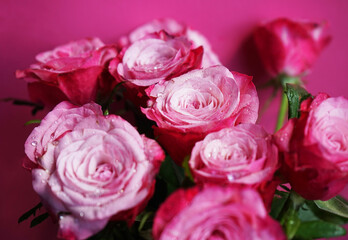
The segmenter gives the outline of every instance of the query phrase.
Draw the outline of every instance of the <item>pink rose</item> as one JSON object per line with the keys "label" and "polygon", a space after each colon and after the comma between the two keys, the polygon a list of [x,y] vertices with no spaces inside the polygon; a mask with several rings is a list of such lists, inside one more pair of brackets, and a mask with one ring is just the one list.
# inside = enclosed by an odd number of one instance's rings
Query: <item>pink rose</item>
{"label": "pink rose", "polygon": [[127,97],[131,99],[135,103],[139,102],[136,98],[144,98],[140,101],[140,105],[144,105],[148,99],[144,91],[146,87],[153,85],[161,81],[180,75],[193,69],[200,68],[203,51],[202,47],[196,48],[194,49],[189,41],[186,37],[174,37],[163,31],[149,34],[131,44],[123,49],[121,53],[121,62],[116,59],[111,62],[109,70],[117,79],[119,75],[120,81],[125,81],[125,85],[128,91]]}
{"label": "pink rose", "polygon": [[[201,141],[196,143],[192,151],[189,163],[194,179],[196,183],[213,183],[223,185],[240,184],[249,185],[257,189],[262,192],[262,187],[273,179],[273,175],[277,168],[278,158],[277,146],[273,144],[271,135],[267,134],[261,126],[253,124],[240,124],[234,127],[223,129],[217,132],[210,133]],[[270,189],[262,195],[270,195],[271,201],[275,189]]]}
{"label": "pink rose", "polygon": [[194,70],[169,81],[162,82],[147,90],[150,100],[148,103],[148,108],[142,109],[143,113],[150,119],[156,122],[157,126],[154,129],[159,141],[166,149],[176,162],[180,163],[186,155],[190,154],[195,142],[203,139],[208,133],[219,130],[226,127],[230,127],[242,123],[255,123],[258,116],[258,99],[256,90],[251,77],[234,72],[232,73],[226,68],[222,66],[217,66],[204,69]]}
{"label": "pink rose", "polygon": [[185,190],[181,189],[175,192],[170,196],[166,200],[161,206],[156,214],[153,227],[153,235],[155,240],[166,240],[185,239],[189,240],[208,239],[218,239],[251,240],[253,239],[282,240],[286,238],[279,224],[269,216],[258,193],[254,189],[247,187],[233,187],[207,186],[200,191],[197,187]]}
{"label": "pink rose", "polygon": [[135,128],[118,116],[113,115],[103,116],[100,108],[97,104],[91,103],[75,109],[68,102],[63,102],[46,116],[41,125],[35,129],[29,137],[25,147],[29,158],[35,157],[35,161],[38,166],[32,170],[34,190],[39,194],[45,207],[50,210],[51,214],[59,220],[59,237],[67,239],[84,239],[96,233],[104,228],[109,220],[125,220],[131,223],[135,217],[145,206],[154,191],[155,178],[165,154],[155,141],[139,135]]}
{"label": "pink rose", "polygon": [[[129,35],[129,41],[132,43],[142,38],[150,33],[158,32],[163,30],[171,35],[176,36],[186,36],[190,41],[193,45],[194,48],[201,46],[203,47],[204,51],[202,62],[202,67],[208,67],[216,65],[221,65],[221,63],[216,55],[213,50],[209,42],[202,34],[197,31],[192,29],[184,24],[178,22],[172,19],[165,18],[167,19],[156,19],[141,26],[132,31]],[[128,42],[124,38],[123,41]]]}
{"label": "pink rose", "polygon": [[280,18],[258,27],[254,33],[254,39],[261,58],[267,71],[273,76],[284,73],[290,76],[298,76],[308,71],[322,50],[330,41],[330,37],[324,35],[324,31],[327,26],[308,22],[297,22],[282,18]]}
{"label": "pink rose", "polygon": [[132,83],[138,86],[150,86],[160,81],[165,79],[169,76],[177,76],[194,68],[200,67],[202,50],[200,49],[193,49],[190,42],[184,37],[173,37],[162,31],[158,33],[149,34],[131,44],[130,46],[123,50],[124,52],[122,62],[117,65],[117,72],[123,79]]}
{"label": "pink rose", "polygon": [[114,79],[105,71],[105,67],[109,61],[117,56],[117,49],[113,46],[106,46],[97,38],[88,38],[66,44],[49,51],[41,53],[36,56],[37,63],[33,64],[26,70],[17,70],[16,75],[17,78],[27,78],[30,97],[34,100],[52,106],[64,100],[68,100],[79,105],[95,100],[98,94],[103,97],[109,95],[115,84]]}
{"label": "pink rose", "polygon": [[283,161],[282,172],[287,177],[291,184],[292,188],[306,199],[314,200],[318,199],[323,200],[327,200],[338,194],[345,186],[348,182],[348,100],[342,97],[332,98],[323,93],[318,95],[315,99],[307,99],[301,105],[301,115],[299,119],[291,119],[276,135],[276,137],[279,148],[283,153]]}

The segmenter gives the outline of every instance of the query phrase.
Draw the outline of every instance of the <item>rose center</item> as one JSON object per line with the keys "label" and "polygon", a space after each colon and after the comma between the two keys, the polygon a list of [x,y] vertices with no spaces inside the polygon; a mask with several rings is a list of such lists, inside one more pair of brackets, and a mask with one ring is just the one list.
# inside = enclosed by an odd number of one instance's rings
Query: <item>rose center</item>
{"label": "rose center", "polygon": [[155,70],[160,69],[174,58],[176,54],[176,50],[168,46],[164,43],[160,44],[153,44],[148,46],[142,50],[137,60],[135,65],[138,66],[152,66],[152,69]]}
{"label": "rose center", "polygon": [[112,178],[115,174],[115,170],[113,166],[111,164],[105,163],[98,166],[97,167],[92,177],[97,180],[102,181],[107,181]]}

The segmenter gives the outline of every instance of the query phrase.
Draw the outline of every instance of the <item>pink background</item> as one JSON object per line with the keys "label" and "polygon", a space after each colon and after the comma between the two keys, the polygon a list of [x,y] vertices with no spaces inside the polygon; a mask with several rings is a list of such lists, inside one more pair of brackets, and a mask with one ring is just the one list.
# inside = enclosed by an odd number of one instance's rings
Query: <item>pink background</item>
{"label": "pink background", "polygon": [[[253,81],[258,84],[266,79],[265,74],[252,46],[250,35],[254,27],[260,22],[283,16],[295,19],[306,19],[320,22],[325,20],[329,23],[333,41],[324,51],[312,69],[312,73],[306,77],[308,89],[313,94],[324,91],[334,96],[342,95],[348,97],[347,86],[348,68],[346,58],[348,54],[347,38],[348,34],[348,2],[344,0],[292,0],[286,1],[272,0],[214,0],[173,0],[169,1],[103,0],[96,1],[88,0],[61,0],[57,1],[41,0],[0,0],[0,86],[1,98],[12,97],[27,99],[26,84],[21,80],[15,80],[14,73],[16,69],[23,69],[33,62],[36,54],[67,42],[89,36],[97,36],[107,43],[111,43],[135,27],[152,19],[162,17],[171,17],[184,22],[203,33],[211,42],[213,48],[220,57],[223,64],[232,70],[255,76]],[[21,159],[24,155],[23,144],[33,126],[23,126],[25,122],[32,119],[29,108],[13,106],[7,103],[0,102],[1,114],[0,122],[1,134],[0,146],[1,154],[1,165],[0,182],[1,186],[0,209],[0,231],[2,239],[55,239],[56,227],[50,220],[32,229],[29,228],[29,221],[17,224],[18,217],[40,201],[32,190],[30,174],[21,168]],[[276,111],[276,100],[271,108],[260,121],[268,130],[272,132]],[[265,98],[267,91],[259,91],[261,99]],[[42,113],[34,118],[43,117]]]}

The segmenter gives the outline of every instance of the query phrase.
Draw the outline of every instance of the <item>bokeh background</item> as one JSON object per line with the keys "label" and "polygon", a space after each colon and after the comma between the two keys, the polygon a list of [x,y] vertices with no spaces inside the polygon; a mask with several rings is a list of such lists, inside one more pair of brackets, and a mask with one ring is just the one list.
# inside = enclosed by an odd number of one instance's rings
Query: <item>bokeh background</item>
{"label": "bokeh background", "polygon": [[[41,0],[0,0],[0,98],[10,97],[28,99],[25,82],[14,78],[15,69],[23,69],[33,62],[36,54],[67,42],[90,36],[100,37],[105,43],[111,43],[137,26],[155,18],[170,17],[186,23],[201,32],[208,38],[223,64],[231,70],[254,76],[255,85],[260,85],[268,78],[264,71],[256,53],[250,36],[257,24],[279,17],[310,20],[320,22],[326,21],[329,25],[329,32],[333,38],[331,44],[324,50],[312,69],[311,73],[305,78],[308,90],[314,94],[323,91],[333,96],[341,95],[348,97],[347,85],[348,69],[347,59],[348,53],[348,1],[344,0],[226,0],[122,0],[61,0],[57,1]],[[21,160],[24,156],[24,142],[34,126],[24,126],[25,122],[32,119],[30,108],[14,106],[8,103],[0,102],[0,187],[0,239],[23,239],[27,240],[56,239],[56,227],[50,219],[35,228],[29,229],[30,220],[17,225],[17,220],[20,215],[38,203],[39,199],[32,190],[30,173],[21,168]],[[269,132],[273,131],[277,110],[278,100],[274,100],[270,109],[261,117],[260,122]],[[268,90],[259,90],[261,104],[271,92]],[[43,118],[45,113],[41,113],[33,118]]]}

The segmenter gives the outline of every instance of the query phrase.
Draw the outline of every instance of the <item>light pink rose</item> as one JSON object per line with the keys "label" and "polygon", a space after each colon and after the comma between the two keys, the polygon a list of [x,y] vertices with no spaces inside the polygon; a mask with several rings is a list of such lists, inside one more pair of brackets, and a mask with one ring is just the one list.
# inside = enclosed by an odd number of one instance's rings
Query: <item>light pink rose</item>
{"label": "light pink rose", "polygon": [[247,187],[233,187],[207,186],[200,191],[197,187],[189,189],[180,189],[169,196],[159,209],[156,214],[153,227],[153,235],[155,240],[171,240],[182,239],[191,240],[212,239],[231,240],[229,239],[240,240],[266,239],[268,240],[285,240],[286,238],[279,224],[269,216],[258,193],[254,189]]}
{"label": "light pink rose", "polygon": [[262,195],[271,195],[271,200],[275,189],[270,189],[266,192],[262,194],[263,186],[273,179],[273,175],[277,168],[278,158],[278,153],[276,145],[272,142],[272,136],[268,134],[261,126],[253,124],[239,124],[237,126],[223,129],[217,132],[209,133],[203,140],[196,143],[192,151],[189,163],[190,168],[196,183],[204,184],[205,183],[213,183],[223,185],[242,184],[251,186],[259,190]]}
{"label": "light pink rose", "polygon": [[297,76],[307,72],[319,55],[322,50],[330,41],[330,37],[324,35],[324,31],[327,26],[324,24],[320,24],[309,22],[298,22],[287,19],[281,18],[265,24],[258,27],[254,33],[254,38],[258,51],[267,71],[274,76],[284,73],[290,76]]}
{"label": "light pink rose", "polygon": [[[68,103],[63,102],[47,115],[42,124],[28,137],[28,142],[35,140],[34,144],[26,144],[26,150],[30,159],[34,154],[38,167],[32,170],[34,190],[39,194],[45,207],[59,220],[59,236],[68,239],[84,239],[96,233],[104,228],[109,220],[125,220],[131,223],[135,217],[145,206],[154,191],[155,178],[165,154],[155,141],[139,135],[135,128],[118,116],[113,115],[103,116],[100,108],[97,104],[91,103],[78,108],[72,108]],[[69,107],[64,111],[65,106]]]}
{"label": "light pink rose", "polygon": [[[204,51],[202,62],[202,67],[208,67],[216,65],[221,65],[221,63],[216,55],[213,50],[209,42],[202,34],[197,31],[192,29],[184,24],[180,23],[173,19],[166,18],[164,19],[156,19],[141,26],[132,31],[129,35],[129,41],[132,43],[142,38],[150,33],[158,32],[163,30],[171,35],[176,36],[186,36],[192,43],[194,48],[201,46],[203,47]],[[127,38],[122,40],[127,42]]]}
{"label": "light pink rose", "polygon": [[122,49],[120,57],[121,61],[115,59],[110,63],[109,70],[114,77],[123,83],[127,90],[125,96],[137,105],[144,106],[148,98],[144,91],[146,87],[153,85],[163,80],[167,80],[171,78],[182,74],[194,69],[200,68],[201,64],[203,51],[202,47],[194,48],[187,38],[182,36],[178,37],[174,37],[163,31],[149,34]]}
{"label": "light pink rose", "polygon": [[331,98],[326,94],[320,94],[313,99],[307,99],[301,105],[301,115],[299,119],[291,119],[276,135],[277,142],[282,153],[283,161],[282,172],[289,180],[293,189],[305,198],[312,200],[327,200],[338,194],[345,186],[348,182],[348,100],[342,97]]}
{"label": "light pink rose", "polygon": [[165,79],[169,76],[177,76],[194,68],[200,67],[202,50],[192,48],[190,42],[184,37],[173,37],[163,32],[149,34],[135,42],[125,49],[122,61],[117,66],[117,72],[123,79],[132,83],[138,86],[150,86],[160,81]]}
{"label": "light pink rose", "polygon": [[34,100],[52,106],[64,100],[68,100],[76,104],[82,105],[91,101],[96,100],[97,94],[104,96],[109,94],[115,84],[114,79],[104,70],[109,61],[117,56],[117,51],[115,46],[107,46],[97,38],[87,38],[57,47],[51,51],[41,53],[36,56],[37,63],[33,64],[26,70],[17,70],[16,75],[17,78],[25,78],[28,83],[30,97]]}
{"label": "light pink rose", "polygon": [[162,144],[173,158],[175,160],[180,163],[186,155],[190,154],[195,142],[203,139],[208,133],[222,129],[222,128],[234,126],[241,123],[255,123],[258,116],[258,107],[259,103],[257,93],[251,77],[234,72],[232,73],[226,68],[222,66],[217,66],[199,70],[194,70],[169,81],[162,82],[147,90],[150,100],[148,103],[148,108],[142,109],[143,113],[150,119],[156,122],[155,133],[158,137],[158,141]]}

